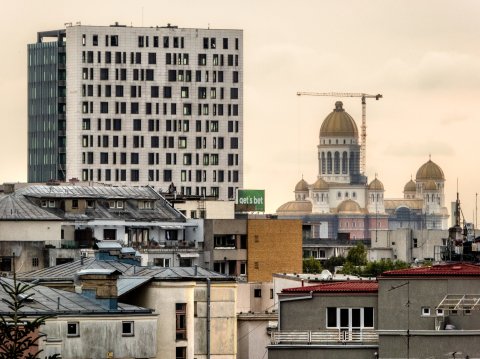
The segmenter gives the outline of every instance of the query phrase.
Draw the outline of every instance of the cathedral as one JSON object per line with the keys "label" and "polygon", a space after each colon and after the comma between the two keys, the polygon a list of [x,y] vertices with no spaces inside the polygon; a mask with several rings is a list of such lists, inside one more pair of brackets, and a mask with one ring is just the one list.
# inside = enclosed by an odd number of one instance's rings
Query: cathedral
{"label": "cathedral", "polygon": [[404,187],[404,199],[384,199],[385,188],[377,177],[369,183],[360,166],[361,146],[359,142],[359,132],[355,121],[343,108],[343,102],[337,101],[334,109],[324,120],[320,129],[318,149],[318,177],[311,185],[302,178],[296,185],[294,191],[295,199],[280,206],[277,210],[277,216],[284,218],[302,218],[303,222],[311,225],[311,238],[372,239],[372,231],[401,228],[422,229],[448,229],[448,211],[445,205],[444,186],[445,178],[442,169],[430,159],[417,170],[415,181],[411,178]]}

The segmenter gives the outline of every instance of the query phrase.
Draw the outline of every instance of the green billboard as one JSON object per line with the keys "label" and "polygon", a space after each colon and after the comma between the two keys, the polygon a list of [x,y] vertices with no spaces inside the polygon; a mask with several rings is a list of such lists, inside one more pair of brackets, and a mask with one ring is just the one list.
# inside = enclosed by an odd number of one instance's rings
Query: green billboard
{"label": "green billboard", "polygon": [[265,190],[255,190],[239,189],[237,194],[237,198],[236,207],[237,211],[246,212],[265,212]]}

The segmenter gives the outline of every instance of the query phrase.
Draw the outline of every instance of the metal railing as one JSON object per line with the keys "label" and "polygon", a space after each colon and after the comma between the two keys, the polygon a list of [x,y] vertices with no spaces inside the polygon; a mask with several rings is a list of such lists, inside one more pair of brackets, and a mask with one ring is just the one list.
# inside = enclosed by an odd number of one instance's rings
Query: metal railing
{"label": "metal railing", "polygon": [[323,344],[340,343],[344,344],[351,343],[378,343],[378,333],[372,329],[354,330],[350,331],[346,330],[341,330],[333,329],[335,330],[315,331],[273,331],[271,334],[271,344]]}

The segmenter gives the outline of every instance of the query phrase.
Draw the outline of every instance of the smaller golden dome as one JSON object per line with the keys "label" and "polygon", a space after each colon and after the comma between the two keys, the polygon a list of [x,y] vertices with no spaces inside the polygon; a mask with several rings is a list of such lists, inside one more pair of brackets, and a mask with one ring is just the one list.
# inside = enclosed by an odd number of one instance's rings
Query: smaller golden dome
{"label": "smaller golden dome", "polygon": [[430,180],[428,181],[427,181],[424,187],[424,190],[429,191],[434,191],[438,190],[438,188],[435,182],[436,181]]}
{"label": "smaller golden dome", "polygon": [[384,187],[381,181],[376,178],[369,184],[368,189],[368,190],[375,191],[384,191]]}
{"label": "smaller golden dome", "polygon": [[411,179],[404,187],[404,192],[416,192],[416,186],[415,182]]}
{"label": "smaller golden dome", "polygon": [[313,190],[318,190],[322,191],[323,190],[325,191],[329,189],[329,187],[328,183],[324,180],[320,178],[313,184]]}
{"label": "smaller golden dome", "polygon": [[308,184],[303,178],[296,184],[295,188],[295,192],[300,191],[309,191]]}
{"label": "smaller golden dome", "polygon": [[301,214],[305,213],[306,214],[312,213],[312,204],[310,201],[304,200],[302,201],[291,201],[284,204],[280,206],[277,210],[277,214],[293,214],[291,213]]}
{"label": "smaller golden dome", "polygon": [[349,213],[354,214],[358,214],[362,213],[362,211],[360,205],[356,202],[350,199],[348,199],[339,204],[337,208],[338,213],[341,214]]}
{"label": "smaller golden dome", "polygon": [[416,181],[441,180],[445,180],[444,174],[441,168],[436,164],[433,161],[429,160],[429,161],[422,165],[417,172],[416,177]]}

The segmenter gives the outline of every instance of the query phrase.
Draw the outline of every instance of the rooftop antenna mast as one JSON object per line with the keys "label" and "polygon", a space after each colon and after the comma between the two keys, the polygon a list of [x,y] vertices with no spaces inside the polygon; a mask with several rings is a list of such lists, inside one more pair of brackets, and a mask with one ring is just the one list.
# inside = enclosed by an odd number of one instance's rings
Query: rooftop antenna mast
{"label": "rooftop antenna mast", "polygon": [[297,96],[321,96],[344,97],[360,97],[362,104],[362,116],[361,137],[360,160],[360,166],[362,174],[365,175],[366,171],[366,98],[374,98],[378,100],[384,96],[381,94],[373,95],[362,93],[349,93],[331,92],[327,93],[307,92],[297,92]]}

